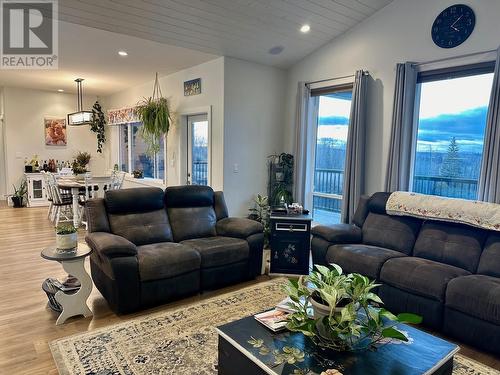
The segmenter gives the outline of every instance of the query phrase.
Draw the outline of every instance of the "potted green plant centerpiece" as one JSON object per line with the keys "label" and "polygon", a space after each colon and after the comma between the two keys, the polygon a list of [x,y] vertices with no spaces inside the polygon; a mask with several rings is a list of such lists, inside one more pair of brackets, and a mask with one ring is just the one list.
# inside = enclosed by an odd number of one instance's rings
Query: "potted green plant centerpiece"
{"label": "potted green plant centerpiece", "polygon": [[19,208],[24,206],[24,199],[27,194],[27,183],[26,179],[23,179],[18,187],[14,186],[13,184],[14,193],[11,198],[13,205],[15,208]]}
{"label": "potted green plant centerpiece", "polygon": [[152,96],[148,98],[144,98],[141,102],[139,102],[135,110],[142,123],[141,130],[141,135],[148,147],[147,154],[153,155],[160,151],[161,145],[161,140],[169,131],[172,120],[172,114],[169,107],[168,99],[162,96],[161,90],[158,78],[158,73],[156,73]]}
{"label": "potted green plant centerpiece", "polygon": [[77,235],[77,229],[73,225],[69,224],[61,224],[56,227],[56,246],[58,250],[66,251],[70,251],[76,249],[78,240]]}
{"label": "potted green plant centerpiece", "polygon": [[73,174],[78,178],[84,179],[84,174],[88,172],[87,165],[89,164],[91,157],[90,153],[86,152],[81,152],[81,151],[76,154],[75,159],[73,162],[72,167]]}
{"label": "potted green plant centerpiece", "polygon": [[409,340],[396,326],[400,323],[407,323],[418,324],[423,319],[417,315],[406,313],[395,315],[381,307],[382,301],[373,290],[379,285],[362,275],[356,273],[344,274],[342,268],[334,263],[330,267],[315,265],[316,270],[312,271],[309,276],[303,276],[296,280],[290,280],[284,288],[291,300],[290,305],[296,311],[287,317],[287,328],[293,331],[297,331],[312,339],[316,344],[326,348],[338,351],[356,351],[369,349],[386,339],[398,339],[404,341]]}

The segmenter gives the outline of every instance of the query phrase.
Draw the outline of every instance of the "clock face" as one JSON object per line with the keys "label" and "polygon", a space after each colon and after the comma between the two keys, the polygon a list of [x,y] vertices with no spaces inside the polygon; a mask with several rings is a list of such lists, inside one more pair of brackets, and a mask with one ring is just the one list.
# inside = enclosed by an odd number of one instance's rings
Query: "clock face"
{"label": "clock face", "polygon": [[432,39],[436,45],[442,48],[453,48],[463,43],[471,34],[475,25],[475,15],[473,10],[468,5],[458,4],[449,7],[440,13],[434,22],[431,31]]}

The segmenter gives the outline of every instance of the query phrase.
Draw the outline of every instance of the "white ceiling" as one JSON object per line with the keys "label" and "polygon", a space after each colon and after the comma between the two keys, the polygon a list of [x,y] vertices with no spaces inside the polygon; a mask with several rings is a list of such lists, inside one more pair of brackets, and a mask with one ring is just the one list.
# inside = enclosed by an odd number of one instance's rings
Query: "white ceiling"
{"label": "white ceiling", "polygon": [[[298,61],[334,38],[343,33],[391,2],[393,0],[60,0],[59,8],[60,27],[59,36],[59,71],[0,71],[0,86],[20,86],[41,89],[74,91],[74,78],[85,77],[84,88],[85,93],[106,95],[153,79],[154,72],[164,75],[202,63],[221,56],[230,56],[242,59],[285,68]],[[279,55],[271,55],[268,50],[277,46],[285,47]],[[310,33],[304,34],[299,31],[302,24],[308,24],[312,27]],[[130,54],[125,58],[117,56],[117,51],[124,49]]]}
{"label": "white ceiling", "polygon": [[[0,70],[0,86],[12,86],[54,91],[61,88],[68,92],[76,92],[76,85],[74,79],[80,77],[86,79],[83,83],[84,93],[104,96],[154,79],[155,72],[162,76],[217,58],[218,56],[175,46],[169,46],[156,42],[68,23],[60,22],[59,29],[59,70]],[[117,52],[122,49],[129,52],[128,57],[120,57]]]}
{"label": "white ceiling", "polygon": [[[59,13],[62,20],[164,43],[188,48],[212,54],[229,56],[276,66],[287,67],[360,22],[393,0],[65,0],[60,2]],[[268,53],[269,49],[275,46],[283,46],[284,50],[280,55],[274,56]],[[310,24],[312,30],[307,34],[303,34],[298,31],[303,24]]]}

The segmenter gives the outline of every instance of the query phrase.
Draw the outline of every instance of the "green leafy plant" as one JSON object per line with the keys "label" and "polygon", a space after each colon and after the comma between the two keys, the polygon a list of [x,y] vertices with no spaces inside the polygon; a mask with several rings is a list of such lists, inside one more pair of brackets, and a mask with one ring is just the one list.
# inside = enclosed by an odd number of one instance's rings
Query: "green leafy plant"
{"label": "green leafy plant", "polygon": [[167,134],[170,128],[172,121],[172,114],[169,107],[169,103],[167,99],[163,97],[161,91],[158,79],[158,72],[156,75],[152,96],[148,98],[144,98],[136,107],[136,112],[142,123],[141,131],[141,135],[148,147],[147,154],[152,155],[160,151],[161,145],[161,138]]}
{"label": "green leafy plant", "polygon": [[60,224],[55,228],[57,236],[58,235],[65,235],[75,233],[77,232],[77,230],[73,225],[69,224]]}
{"label": "green leafy plant", "polygon": [[27,194],[27,183],[26,179],[23,179],[20,183],[18,187],[17,188],[14,184],[13,187],[14,192],[13,196],[21,198],[25,197]]}
{"label": "green leafy plant", "polygon": [[268,156],[270,173],[269,190],[269,201],[272,206],[280,206],[284,203],[291,204],[293,201],[293,196],[292,192],[293,188],[293,173],[294,159],[293,155],[285,153],[273,155]]}
{"label": "green leafy plant", "polygon": [[[386,339],[398,339],[402,341],[408,341],[407,337],[397,328],[397,324],[402,323],[420,324],[422,317],[412,314],[406,313],[395,315],[380,306],[384,303],[372,290],[379,285],[362,275],[356,273],[344,274],[342,268],[334,263],[330,267],[315,265],[316,270],[307,276],[303,276],[296,280],[290,280],[284,288],[291,300],[290,305],[295,311],[287,317],[287,328],[293,331],[301,332],[319,346],[339,351],[352,351],[365,350],[370,348]],[[311,317],[311,304],[313,312]]]}
{"label": "green leafy plant", "polygon": [[80,152],[82,151],[78,152],[75,158],[76,161],[80,166],[85,167],[89,164],[91,157],[90,153],[86,152]]}
{"label": "green leafy plant", "polygon": [[72,164],[72,170],[75,175],[79,174],[83,174],[87,172],[88,172],[87,167],[90,161],[91,157],[91,155],[87,152],[81,152],[81,151],[76,154],[75,159]]}
{"label": "green leafy plant", "polygon": [[132,174],[134,178],[139,178],[137,179],[143,178],[143,170],[133,170]]}
{"label": "green leafy plant", "polygon": [[249,208],[250,213],[248,218],[259,222],[263,225],[264,229],[264,234],[265,244],[268,244],[269,240],[270,230],[270,207],[268,201],[268,197],[259,194],[254,198],[253,207]]}
{"label": "green leafy plant", "polygon": [[102,147],[106,140],[105,133],[105,129],[106,121],[104,113],[100,104],[97,100],[92,107],[92,121],[90,125],[90,130],[96,134],[97,140],[97,152],[102,154]]}

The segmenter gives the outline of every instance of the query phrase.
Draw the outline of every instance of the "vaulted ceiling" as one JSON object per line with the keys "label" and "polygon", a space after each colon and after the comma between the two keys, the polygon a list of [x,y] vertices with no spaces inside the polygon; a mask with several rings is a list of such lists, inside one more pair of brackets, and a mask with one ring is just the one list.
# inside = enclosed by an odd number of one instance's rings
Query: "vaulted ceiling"
{"label": "vaulted ceiling", "polygon": [[[60,0],[59,5],[59,54],[59,70],[0,70],[0,86],[16,86],[54,91],[60,89],[73,93],[75,89],[74,78],[85,77],[84,87],[87,94],[107,95],[153,79],[155,72],[165,75],[223,56],[228,56],[279,67],[286,68],[359,23],[393,0]],[[311,25],[309,33],[300,33],[299,28],[305,24]],[[117,55],[118,50],[126,50],[129,54],[125,59]],[[275,47],[283,51],[274,55],[268,51]]]}
{"label": "vaulted ceiling", "polygon": [[[61,20],[191,49],[211,54],[230,56],[275,66],[287,67],[360,22],[393,0],[65,0],[59,2],[59,11]],[[308,24],[312,27],[310,33],[302,34],[299,30],[302,24]],[[283,51],[277,55],[270,54],[269,50],[274,47],[283,47]]]}

